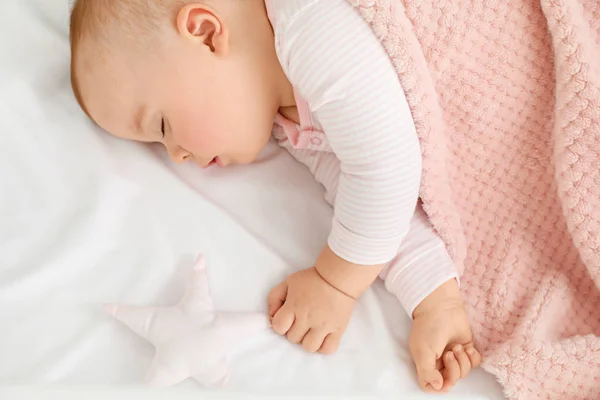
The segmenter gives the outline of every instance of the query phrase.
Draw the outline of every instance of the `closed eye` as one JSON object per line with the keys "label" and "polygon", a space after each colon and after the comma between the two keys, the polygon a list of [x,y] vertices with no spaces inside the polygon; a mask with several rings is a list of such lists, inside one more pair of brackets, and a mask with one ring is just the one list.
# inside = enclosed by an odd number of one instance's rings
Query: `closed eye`
{"label": "closed eye", "polygon": [[166,137],[165,136],[165,123],[164,118],[161,118],[161,128],[162,138]]}

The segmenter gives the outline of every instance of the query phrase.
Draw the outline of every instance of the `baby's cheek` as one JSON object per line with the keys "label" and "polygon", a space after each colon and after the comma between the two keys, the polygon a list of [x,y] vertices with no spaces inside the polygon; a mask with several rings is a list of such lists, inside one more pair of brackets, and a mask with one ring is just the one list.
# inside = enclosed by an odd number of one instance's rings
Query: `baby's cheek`
{"label": "baby's cheek", "polygon": [[178,114],[180,123],[178,129],[174,129],[175,138],[182,147],[196,155],[201,155],[207,157],[212,157],[221,155],[230,151],[231,143],[230,137],[232,131],[234,118],[221,107],[199,108],[202,112],[189,107],[183,107],[178,110]]}
{"label": "baby's cheek", "polygon": [[191,126],[187,129],[183,129],[178,133],[176,138],[178,142],[182,147],[191,152],[198,155],[214,156],[217,154],[213,154],[219,147],[219,136],[212,133],[213,132],[212,127],[204,125]]}
{"label": "baby's cheek", "polygon": [[213,142],[210,138],[205,131],[198,129],[197,130],[183,133],[180,142],[183,147],[191,151],[196,149],[205,150],[213,146]]}

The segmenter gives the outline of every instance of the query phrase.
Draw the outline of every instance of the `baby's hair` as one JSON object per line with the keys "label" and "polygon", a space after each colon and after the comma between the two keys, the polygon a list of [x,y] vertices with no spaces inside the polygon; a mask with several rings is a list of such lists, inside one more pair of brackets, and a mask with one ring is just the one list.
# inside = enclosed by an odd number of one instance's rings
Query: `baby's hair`
{"label": "baby's hair", "polygon": [[152,45],[152,39],[157,37],[151,34],[156,32],[164,18],[176,10],[176,5],[183,5],[190,0],[76,0],[73,5],[70,22],[71,72],[71,80],[73,91],[78,102],[84,111],[89,115],[83,103],[78,83],[76,64],[82,42],[85,41],[89,44],[93,44],[95,53],[100,57],[110,48],[112,40],[119,40],[119,45],[131,46],[130,50],[142,49],[149,50]]}

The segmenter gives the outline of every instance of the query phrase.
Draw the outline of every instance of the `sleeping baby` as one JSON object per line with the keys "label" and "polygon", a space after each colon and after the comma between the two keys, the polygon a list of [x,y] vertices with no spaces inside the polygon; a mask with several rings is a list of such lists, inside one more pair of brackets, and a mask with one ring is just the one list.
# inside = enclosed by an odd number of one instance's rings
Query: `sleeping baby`
{"label": "sleeping baby", "polygon": [[420,386],[426,391],[445,392],[482,362],[473,344],[470,325],[459,289],[457,273],[443,243],[432,228],[420,204],[421,151],[407,101],[396,72],[378,39],[346,0],[78,0],[74,6],[71,19],[72,85],[80,106],[95,123],[114,136],[135,141],[163,143],[174,163],[192,162],[204,168],[253,163],[272,136],[300,162],[306,165],[326,190],[326,198],[335,211],[327,243],[312,266],[291,275],[272,290],[267,300],[273,330],[310,352],[333,353],[337,349],[358,298],[380,276],[388,289],[397,297],[412,320],[410,347]]}

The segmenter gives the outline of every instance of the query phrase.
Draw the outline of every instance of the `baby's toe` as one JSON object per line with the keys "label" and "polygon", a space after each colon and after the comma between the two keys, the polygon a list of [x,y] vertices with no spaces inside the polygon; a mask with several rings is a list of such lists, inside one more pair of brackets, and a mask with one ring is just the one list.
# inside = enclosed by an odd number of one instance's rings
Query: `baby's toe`
{"label": "baby's toe", "polygon": [[456,383],[460,378],[461,373],[460,366],[453,352],[449,351],[444,354],[444,368],[443,372],[444,380],[444,384],[442,390],[447,391],[456,384]]}
{"label": "baby's toe", "polygon": [[460,370],[460,378],[466,378],[469,374],[471,370],[471,362],[464,349],[462,345],[456,345],[452,351],[455,357],[458,362]]}

